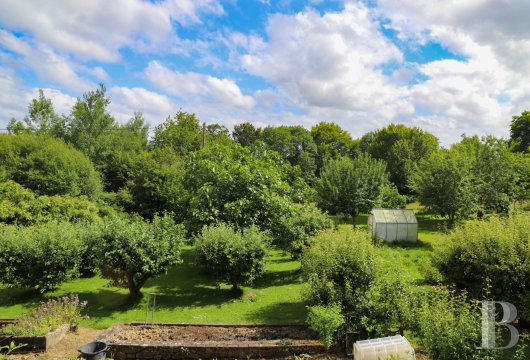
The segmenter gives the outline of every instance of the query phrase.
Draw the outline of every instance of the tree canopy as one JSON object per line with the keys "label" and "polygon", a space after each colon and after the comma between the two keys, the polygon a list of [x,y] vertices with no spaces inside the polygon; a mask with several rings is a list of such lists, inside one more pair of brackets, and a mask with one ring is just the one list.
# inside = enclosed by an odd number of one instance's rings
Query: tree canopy
{"label": "tree canopy", "polygon": [[391,181],[395,183],[401,194],[408,194],[411,190],[409,186],[411,176],[420,160],[430,157],[428,156],[438,149],[438,139],[434,136],[416,127],[410,128],[401,124],[391,124],[385,128],[364,135],[361,141],[361,149],[369,154],[374,158],[383,160],[387,163],[387,167]]}
{"label": "tree canopy", "polygon": [[387,181],[386,167],[384,161],[372,159],[368,154],[362,154],[357,159],[352,159],[345,157],[330,160],[326,162],[321,172],[320,177],[316,184],[317,196],[317,201],[320,207],[332,214],[346,214],[352,216],[354,225],[355,225],[355,217],[362,212],[366,212],[381,202],[383,189]]}

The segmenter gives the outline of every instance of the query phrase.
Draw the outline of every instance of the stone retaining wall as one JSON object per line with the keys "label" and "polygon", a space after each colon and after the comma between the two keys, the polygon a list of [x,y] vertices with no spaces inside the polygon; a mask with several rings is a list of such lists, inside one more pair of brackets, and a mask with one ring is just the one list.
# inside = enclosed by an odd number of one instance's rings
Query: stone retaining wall
{"label": "stone retaining wall", "polygon": [[[27,344],[27,345],[15,351],[15,353],[28,352],[44,352],[59,342],[71,330],[71,326],[69,324],[65,324],[42,336],[13,336],[0,334],[0,346],[9,345],[12,340],[16,344]],[[16,320],[0,320],[0,328],[8,324],[16,323]]]}
{"label": "stone retaining wall", "polygon": [[[304,340],[293,340],[283,345],[278,340],[262,342],[256,341],[242,341],[236,344],[210,341],[208,343],[200,342],[145,343],[138,341],[125,341],[115,342],[107,340],[108,336],[119,331],[124,326],[145,325],[142,323],[118,324],[101,334],[98,340],[106,342],[109,346],[108,356],[116,360],[141,359],[209,359],[260,358],[280,358],[303,354],[321,354],[326,352],[325,348],[319,340],[310,339]],[[274,325],[221,325],[161,323],[156,323],[157,326],[191,326],[220,327],[274,327]],[[303,325],[293,325],[293,330],[300,329],[308,329]],[[287,325],[277,325],[283,327]]]}

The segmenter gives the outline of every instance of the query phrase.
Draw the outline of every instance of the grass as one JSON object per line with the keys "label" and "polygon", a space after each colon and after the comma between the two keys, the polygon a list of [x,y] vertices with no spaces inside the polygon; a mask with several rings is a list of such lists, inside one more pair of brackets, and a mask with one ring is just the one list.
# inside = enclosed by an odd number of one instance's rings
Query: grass
{"label": "grass", "polygon": [[[304,285],[300,272],[300,262],[292,260],[289,254],[278,250],[272,250],[269,255],[266,274],[251,287],[242,287],[242,293],[233,293],[228,285],[217,286],[209,277],[202,274],[194,264],[194,250],[188,246],[183,253],[183,264],[173,268],[166,274],[150,279],[142,290],[143,293],[158,293],[154,320],[162,322],[225,323],[260,323],[269,324],[304,323],[308,312],[302,294]],[[127,290],[108,286],[106,280],[99,277],[76,279],[65,283],[56,290],[42,295],[27,289],[0,288],[0,318],[15,318],[36,307],[40,301],[72,293],[79,294],[80,299],[89,301],[85,312],[91,317],[80,325],[98,328],[106,328],[117,322],[145,321],[147,294],[142,298],[130,300]],[[419,239],[417,243],[397,245],[384,243],[376,248],[382,266],[387,274],[400,277],[416,285],[426,286],[425,267],[429,262],[435,248],[442,246],[447,230],[447,223],[443,219],[430,215],[421,213],[421,209],[412,204],[419,221]],[[351,219],[335,217],[335,221],[339,226],[339,231],[352,231]],[[356,223],[359,228],[366,227],[367,215],[357,216]]]}
{"label": "grass", "polygon": [[[292,261],[289,254],[278,250],[272,250],[268,258],[266,274],[251,287],[242,287],[242,293],[233,293],[228,285],[217,286],[208,276],[203,275],[194,263],[194,252],[190,246],[183,250],[183,264],[173,268],[166,274],[150,279],[142,290],[143,293],[158,293],[156,300],[155,321],[176,322],[221,323],[303,323],[307,315],[307,309],[302,297],[303,283],[300,272],[300,261]],[[36,307],[40,301],[76,292],[82,301],[89,301],[85,313],[91,317],[81,325],[99,328],[107,328],[116,322],[145,321],[147,295],[139,299],[130,299],[127,290],[108,286],[107,280],[97,277],[76,279],[63,284],[56,290],[42,295],[28,289],[0,288],[0,318],[15,318]],[[413,282],[420,284],[424,282],[422,267],[428,261],[433,248],[443,240],[443,234],[439,231],[444,225],[442,221],[420,216],[420,240],[417,245],[407,247],[386,245],[377,248],[385,268],[390,269]],[[337,218],[340,231],[351,231],[352,227],[350,220]],[[357,216],[358,227],[366,227],[367,216]]]}
{"label": "grass", "polygon": [[[251,287],[242,287],[243,293],[233,293],[228,285],[217,286],[209,277],[202,274],[194,264],[194,251],[188,247],[183,252],[184,263],[172,269],[166,274],[150,279],[142,290],[143,293],[157,293],[156,302],[155,321],[172,322],[217,323],[304,323],[307,313],[301,294],[303,285],[299,269],[300,265],[299,261],[292,261],[289,254],[276,250],[270,252],[266,274]],[[147,294],[139,299],[130,299],[127,290],[107,286],[107,280],[98,277],[76,279],[65,283],[56,290],[42,295],[26,289],[0,288],[0,318],[14,318],[36,307],[39,302],[51,297],[56,297],[71,293],[78,293],[80,300],[89,301],[85,312],[91,319],[83,321],[82,325],[98,328],[106,328],[117,322],[145,321]],[[249,299],[248,293],[254,293],[253,300]]]}

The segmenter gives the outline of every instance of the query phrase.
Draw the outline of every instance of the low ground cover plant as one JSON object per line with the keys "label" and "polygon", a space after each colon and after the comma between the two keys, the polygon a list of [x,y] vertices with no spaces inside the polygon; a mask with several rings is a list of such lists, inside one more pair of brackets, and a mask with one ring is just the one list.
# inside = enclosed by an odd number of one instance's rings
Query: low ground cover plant
{"label": "low ground cover plant", "polygon": [[18,318],[16,324],[9,324],[0,329],[0,334],[16,336],[42,336],[64,324],[77,325],[81,319],[86,318],[80,313],[87,305],[86,301],[80,301],[78,295],[73,294],[69,296],[64,296],[57,299],[51,299],[46,302],[42,302],[38,308]]}

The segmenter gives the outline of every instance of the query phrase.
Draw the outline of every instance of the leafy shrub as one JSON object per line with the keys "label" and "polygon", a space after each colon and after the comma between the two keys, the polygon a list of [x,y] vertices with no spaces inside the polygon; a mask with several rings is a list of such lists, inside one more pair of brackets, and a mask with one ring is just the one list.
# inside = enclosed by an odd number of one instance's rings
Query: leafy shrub
{"label": "leafy shrub", "polygon": [[95,221],[99,216],[99,208],[95,203],[89,200],[86,196],[74,197],[67,195],[41,196],[35,195],[32,191],[27,189],[13,181],[0,182],[0,221],[8,224],[31,225],[45,222],[53,220],[62,221]]}
{"label": "leafy shrub", "polygon": [[40,306],[31,312],[20,317],[15,324],[10,324],[4,327],[0,331],[2,334],[16,336],[38,336],[43,335],[57,328],[63,324],[77,325],[80,320],[84,318],[81,314],[81,310],[86,307],[87,301],[79,302],[78,295],[65,296],[57,299],[51,299],[46,302],[41,302]]}
{"label": "leafy shrub", "polygon": [[308,284],[306,295],[310,303],[314,305],[330,305],[336,303],[341,305],[348,324],[358,324],[361,310],[365,303],[365,294],[375,280],[374,249],[369,234],[365,231],[355,231],[352,237],[350,232],[328,230],[317,235],[311,246],[304,251],[302,258],[302,269]]}
{"label": "leafy shrub", "polygon": [[197,255],[197,264],[201,267],[208,273],[216,277],[217,281],[227,283],[232,285],[233,289],[237,289],[239,284],[244,283],[250,283],[265,272],[265,259],[267,252],[267,248],[270,241],[269,236],[254,226],[238,231],[226,224],[222,223],[216,225],[206,226],[196,238],[195,246]]}
{"label": "leafy shrub", "polygon": [[415,310],[417,306],[418,291],[414,291],[411,286],[399,279],[392,279],[388,277],[380,277],[367,294],[367,304],[361,322],[366,331],[370,334],[376,336],[388,336],[398,332],[403,335],[404,330],[417,330],[415,319]]}
{"label": "leafy shrub", "polygon": [[401,195],[398,190],[396,186],[391,182],[387,182],[383,187],[381,193],[381,207],[386,208],[405,209],[407,202],[407,198],[405,195]]}
{"label": "leafy shrub", "polygon": [[78,235],[74,224],[68,223],[49,222],[44,224],[28,227],[6,226],[0,227],[0,267],[3,271],[0,280],[4,284],[23,287],[33,287],[41,292],[45,292],[68,280],[77,275],[83,249],[83,244]]}
{"label": "leafy shrub", "polygon": [[329,306],[316,306],[310,307],[307,322],[313,330],[315,330],[319,335],[321,340],[328,349],[333,345],[337,331],[345,322],[345,320],[341,313],[341,309],[339,305],[334,304]]}
{"label": "leafy shrub", "polygon": [[92,199],[98,196],[102,188],[101,179],[90,160],[81,152],[59,140],[41,135],[23,134],[19,135],[0,135],[0,163],[4,168],[6,180],[10,179],[41,195],[69,195],[74,196],[85,195]]}
{"label": "leafy shrub", "polygon": [[301,256],[303,249],[309,245],[311,237],[315,236],[322,231],[333,227],[333,221],[327,215],[323,213],[315,206],[311,204],[299,205],[295,207],[293,214],[282,219],[280,225],[273,230],[273,235],[277,242],[285,246],[290,252],[295,259]]}
{"label": "leafy shrub", "polygon": [[471,359],[478,354],[476,347],[480,346],[481,339],[480,318],[480,310],[477,303],[472,303],[463,295],[456,295],[446,290],[441,289],[425,293],[422,303],[417,312],[419,327],[419,333],[422,339],[424,345],[432,358],[443,360],[466,359]]}
{"label": "leafy shrub", "polygon": [[526,321],[530,321],[530,217],[525,215],[502,219],[494,217],[487,221],[471,221],[456,229],[448,239],[447,246],[436,252],[435,264],[446,278],[462,289],[467,289],[472,297],[483,299],[482,290],[488,287],[488,283],[491,283],[492,292],[491,296],[498,301],[508,301],[517,306],[519,315]]}
{"label": "leafy shrub", "polygon": [[168,214],[161,217],[156,215],[151,223],[137,217],[129,219],[124,217],[112,217],[105,221],[99,234],[100,238],[95,250],[100,269],[103,276],[110,279],[112,285],[128,288],[131,295],[138,295],[140,290],[148,279],[164,272],[171,266],[180,262],[181,247],[184,241],[184,226],[175,223]]}

